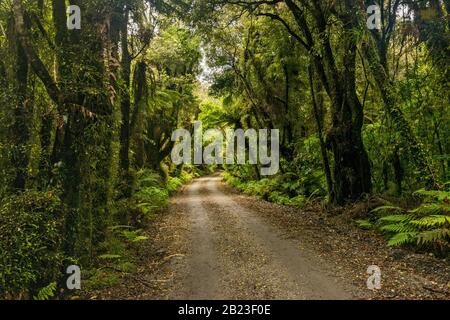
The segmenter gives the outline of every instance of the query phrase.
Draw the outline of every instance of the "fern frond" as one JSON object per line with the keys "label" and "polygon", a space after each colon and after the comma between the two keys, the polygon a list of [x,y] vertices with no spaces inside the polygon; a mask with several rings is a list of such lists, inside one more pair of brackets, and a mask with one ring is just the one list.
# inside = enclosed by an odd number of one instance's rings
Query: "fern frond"
{"label": "fern frond", "polygon": [[418,234],[417,239],[417,243],[420,245],[428,244],[450,239],[450,229],[443,228],[445,229],[440,229],[424,231]]}
{"label": "fern frond", "polygon": [[[413,210],[405,212],[400,208],[390,206],[380,207],[372,211],[374,213],[389,213],[377,220],[374,225],[378,229],[389,236],[388,246],[399,246],[407,244],[414,244],[419,246],[432,244],[439,245],[448,245],[450,238],[450,191],[440,191],[418,190],[415,194],[426,198],[425,203]],[[396,212],[401,214],[391,214]]]}
{"label": "fern frond", "polygon": [[415,243],[417,238],[417,232],[406,232],[404,233],[398,233],[391,237],[388,242],[388,245],[392,247],[400,246],[402,245]]}
{"label": "fern frond", "polygon": [[446,199],[450,199],[450,191],[432,190],[428,190],[422,189],[415,192],[414,195],[422,196],[429,199],[434,199],[439,201],[443,201]]}
{"label": "fern frond", "polygon": [[402,233],[413,232],[417,232],[416,228],[413,226],[407,223],[397,223],[395,224],[391,224],[385,225],[380,228],[380,230],[384,232],[395,233]]}
{"label": "fern frond", "polygon": [[381,206],[371,211],[371,213],[378,214],[378,213],[385,214],[390,213],[388,214],[397,213],[404,213],[405,211],[405,210],[399,207],[393,206]]}
{"label": "fern frond", "polygon": [[113,254],[104,254],[97,257],[100,259],[109,260],[113,260],[122,258],[122,256],[121,255]]}
{"label": "fern frond", "polygon": [[57,286],[56,282],[51,282],[50,284],[45,287],[41,288],[38,293],[37,296],[34,296],[34,300],[48,300],[54,296],[57,288]]}
{"label": "fern frond", "polygon": [[357,220],[356,222],[359,227],[363,229],[369,230],[373,228],[373,226],[374,226],[372,222],[368,220]]}
{"label": "fern frond", "polygon": [[423,216],[432,215],[439,215],[443,213],[447,213],[450,212],[450,205],[443,203],[427,203],[429,204],[424,204],[413,210],[409,211],[410,213]]}
{"label": "fern frond", "polygon": [[400,215],[391,215],[380,218],[379,221],[383,223],[405,223],[410,221],[414,219],[416,217],[412,214],[404,214]]}
{"label": "fern frond", "polygon": [[432,228],[433,227],[438,227],[442,226],[446,224],[450,224],[450,216],[442,215],[430,215],[432,216],[427,216],[420,219],[411,221],[411,224],[422,227]]}

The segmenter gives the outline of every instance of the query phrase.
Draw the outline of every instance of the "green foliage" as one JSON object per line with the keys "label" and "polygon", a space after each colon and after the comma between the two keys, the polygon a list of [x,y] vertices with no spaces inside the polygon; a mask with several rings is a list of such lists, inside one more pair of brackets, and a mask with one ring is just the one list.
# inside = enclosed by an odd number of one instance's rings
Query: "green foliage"
{"label": "green foliage", "polygon": [[373,223],[369,220],[355,220],[356,224],[362,229],[369,230],[373,228],[374,227]]}
{"label": "green foliage", "polygon": [[156,217],[158,210],[167,206],[169,197],[169,192],[176,192],[183,184],[192,180],[198,173],[196,169],[187,165],[185,168],[178,173],[178,177],[169,177],[167,184],[163,181],[164,179],[157,173],[151,170],[140,170],[136,175],[136,189],[131,199],[127,199],[121,204],[125,206],[118,209],[123,221],[127,224],[122,224],[109,227],[106,239],[99,247],[101,253],[97,258],[102,267],[98,270],[92,269],[87,275],[85,280],[87,289],[97,289],[110,286],[120,282],[119,274],[123,273],[135,271],[135,261],[139,252],[140,245],[150,239],[145,230],[146,224],[148,221]]}
{"label": "green foliage", "polygon": [[[169,193],[169,194],[173,194],[178,191],[179,191],[182,186],[190,182],[196,177],[203,175],[203,174],[200,170],[195,167],[184,166],[177,176],[171,177],[170,176],[167,182],[166,187]],[[176,174],[175,172],[172,174]]]}
{"label": "green foliage", "polygon": [[57,286],[56,282],[53,282],[39,290],[38,294],[34,298],[34,300],[48,300],[54,296],[57,288]]}
{"label": "green foliage", "polygon": [[[275,6],[262,2],[255,6],[242,1],[227,4],[208,1],[150,1],[134,0],[129,3],[125,1],[83,1],[83,32],[67,38],[64,6],[52,6],[50,1],[0,1],[0,210],[0,295],[25,296],[47,299],[52,297],[65,254],[88,266],[98,262],[131,267],[130,249],[148,240],[144,227],[169,203],[169,197],[193,178],[214,171],[216,166],[174,166],[168,159],[173,145],[170,138],[175,128],[190,129],[193,121],[202,120],[205,128],[279,129],[281,140],[280,174],[273,177],[260,177],[258,165],[224,165],[227,181],[241,191],[277,203],[302,207],[316,200],[332,200],[340,190],[352,190],[343,196],[352,200],[360,185],[330,189],[328,185],[373,179],[374,192],[390,197],[411,196],[411,191],[424,187],[423,180],[447,180],[450,176],[450,123],[446,39],[448,28],[444,18],[449,9],[443,5],[441,20],[432,23],[422,20],[414,2],[401,5],[417,18],[407,23],[398,15],[383,14],[383,25],[391,25],[384,37],[372,39],[367,31],[364,10],[348,1],[340,1],[330,10],[314,10],[315,6],[301,5],[302,19],[288,6]],[[414,196],[426,198],[422,205],[409,211],[391,206],[375,209],[370,219],[356,222],[363,228],[377,228],[388,236],[390,245],[447,246],[449,225],[449,191],[420,190]],[[101,283],[104,271],[92,274],[92,283]],[[367,150],[369,161],[350,161]],[[308,87],[310,66],[315,71],[313,88]],[[376,52],[376,60],[368,56],[371,46]],[[431,6],[435,1],[422,1],[421,7]],[[114,275],[104,283],[112,283],[120,277]],[[325,173],[331,170],[336,174],[327,180]],[[380,74],[390,76],[378,84]],[[272,19],[260,13],[269,13],[280,19]],[[388,62],[385,66],[378,64],[384,57]],[[122,22],[131,27],[121,31]],[[317,1],[319,6],[326,7],[325,1]],[[41,191],[56,188],[58,193]],[[353,13],[356,20],[347,21]]]}
{"label": "green foliage", "polygon": [[184,183],[183,183],[182,179],[175,177],[174,178],[170,177],[167,184],[167,189],[170,194],[174,193],[175,192],[181,188]]}
{"label": "green foliage", "polygon": [[101,254],[103,255],[99,255],[98,258],[104,260],[113,260],[122,258],[122,256],[117,254]]}
{"label": "green foliage", "polygon": [[296,185],[297,185],[295,181],[289,181],[286,177],[266,178],[256,181],[244,181],[241,179],[233,176],[226,171],[223,175],[228,184],[241,191],[247,194],[259,197],[265,200],[279,204],[300,207],[304,207],[311,203],[318,192],[310,194],[308,197],[304,195],[300,194],[295,195]]}
{"label": "green foliage", "polygon": [[417,236],[417,232],[398,232],[400,233],[396,233],[391,237],[390,238],[388,242],[388,245],[393,247],[398,246],[400,246],[408,244],[412,244],[416,243]]}
{"label": "green foliage", "polygon": [[92,269],[85,272],[85,278],[83,281],[83,290],[96,290],[101,289],[106,287],[110,287],[120,282],[120,274],[116,272],[112,272],[107,270]]}
{"label": "green foliage", "polygon": [[3,199],[0,212],[0,296],[7,294],[15,295],[29,290],[33,292],[39,290],[44,285],[59,280],[64,256],[61,249],[63,239],[61,238],[63,222],[67,211],[53,191],[44,192],[28,191],[21,194]]}
{"label": "green foliage", "polygon": [[158,187],[145,187],[140,189],[136,192],[135,197],[138,202],[137,207],[141,209],[143,213],[147,215],[151,215],[157,209],[165,206],[168,204],[169,194],[168,190]]}
{"label": "green foliage", "polygon": [[123,230],[122,234],[126,241],[130,242],[131,243],[135,243],[143,241],[148,240],[148,237],[143,235],[142,234],[143,230],[139,229],[137,230]]}
{"label": "green foliage", "polygon": [[[433,199],[440,202],[444,202],[448,203],[450,199],[450,191],[440,190],[439,191],[435,190],[428,190],[423,189],[416,191],[414,194],[420,197],[423,197],[429,200]],[[450,188],[450,185],[448,185],[448,188]]]}
{"label": "green foliage", "polygon": [[398,213],[402,213],[404,210],[401,208],[394,206],[382,206],[377,208],[372,211],[373,214],[387,214]]}
{"label": "green foliage", "polygon": [[146,217],[150,217],[154,214],[157,209],[164,207],[168,204],[169,194],[169,190],[164,185],[162,177],[158,174],[150,170],[143,170],[138,173],[138,186],[136,191],[133,197],[133,201],[137,209]]}
{"label": "green foliage", "polygon": [[448,249],[450,242],[450,197],[448,191],[441,191],[435,190],[431,191],[425,190],[421,190],[415,193],[415,194],[424,198],[424,203],[418,207],[412,210],[406,211],[400,208],[392,206],[386,206],[375,209],[371,212],[378,217],[374,223],[369,221],[359,221],[358,223],[361,227],[376,228],[387,235],[389,239],[388,244],[392,246],[410,245],[425,246],[443,249]]}

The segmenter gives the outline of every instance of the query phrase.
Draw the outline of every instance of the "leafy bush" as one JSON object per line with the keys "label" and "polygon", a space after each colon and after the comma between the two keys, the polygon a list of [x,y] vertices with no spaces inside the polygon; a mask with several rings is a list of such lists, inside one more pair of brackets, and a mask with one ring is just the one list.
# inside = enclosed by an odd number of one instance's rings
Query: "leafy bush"
{"label": "leafy bush", "polygon": [[145,214],[149,214],[153,213],[157,209],[166,206],[168,203],[169,198],[169,194],[168,190],[158,187],[146,187],[141,189],[137,192],[135,196],[138,202],[138,206]]}
{"label": "leafy bush", "polygon": [[250,181],[246,182],[226,172],[223,175],[228,184],[237,189],[247,194],[259,197],[265,200],[284,205],[289,205],[299,207],[303,207],[309,204],[314,197],[321,193],[319,189],[307,196],[297,192],[302,190],[297,188],[300,182],[296,180],[292,180],[286,176],[280,176],[271,179],[266,178],[256,181]]}
{"label": "leafy bush", "polygon": [[167,185],[167,189],[170,194],[174,193],[182,187],[184,183],[181,178],[176,177],[174,178],[170,177],[168,180]]}
{"label": "leafy bush", "polygon": [[131,224],[135,226],[139,226],[145,223],[146,218],[148,218],[152,216],[156,210],[167,205],[169,197],[169,193],[164,184],[162,177],[158,174],[150,170],[141,170],[137,175],[137,189],[132,198],[126,200],[126,207],[121,208],[121,211],[125,210],[129,216],[127,219],[121,219],[122,223]]}
{"label": "leafy bush", "polygon": [[141,189],[147,187],[149,187],[162,186],[163,184],[161,176],[153,171],[149,170],[142,170],[138,172],[138,188]]}
{"label": "leafy bush", "polygon": [[118,225],[109,228],[108,238],[105,242],[100,245],[103,252],[105,253],[97,257],[104,261],[124,260],[124,262],[129,254],[129,249],[135,247],[133,246],[139,243],[148,240],[148,238],[142,229],[134,229],[132,226]]}
{"label": "leafy bush", "polygon": [[63,259],[63,255],[61,251],[62,238],[62,225],[65,215],[65,209],[60,200],[53,192],[46,192],[28,191],[21,194],[4,199],[0,212],[0,295],[16,296],[37,293],[43,288],[60,278]]}
{"label": "leafy bush", "polygon": [[167,182],[160,174],[148,169],[139,170],[136,175],[136,184],[132,198],[120,199],[115,202],[115,221],[120,224],[133,226],[139,228],[143,227],[148,220],[154,218],[154,215],[158,210],[167,206],[169,202],[169,196],[180,189],[183,185],[189,182],[194,178],[199,175],[194,166],[187,166],[179,171],[176,177],[168,177]]}

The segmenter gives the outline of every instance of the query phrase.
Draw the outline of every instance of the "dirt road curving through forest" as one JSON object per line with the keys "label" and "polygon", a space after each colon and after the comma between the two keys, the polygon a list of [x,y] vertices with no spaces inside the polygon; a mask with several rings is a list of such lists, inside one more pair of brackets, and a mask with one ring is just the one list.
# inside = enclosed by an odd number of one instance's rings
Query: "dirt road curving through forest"
{"label": "dirt road curving through forest", "polygon": [[[197,179],[172,198],[170,206],[148,227],[149,240],[139,250],[141,260],[137,265],[136,273],[126,274],[120,284],[101,291],[88,293],[98,299],[184,299],[188,300],[217,299],[245,300],[318,299],[450,299],[450,266],[447,262],[425,254],[415,253],[410,250],[388,248],[382,236],[358,228],[345,213],[331,215],[318,208],[303,210],[271,203],[237,192],[226,185],[220,175]],[[377,266],[381,271],[381,290],[368,290],[368,266]]]}

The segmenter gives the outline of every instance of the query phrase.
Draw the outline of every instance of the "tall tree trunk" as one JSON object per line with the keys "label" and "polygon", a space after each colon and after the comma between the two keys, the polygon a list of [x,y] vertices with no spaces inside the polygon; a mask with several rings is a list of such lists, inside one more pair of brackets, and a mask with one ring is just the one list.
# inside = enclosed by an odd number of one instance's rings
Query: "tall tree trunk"
{"label": "tall tree trunk", "polygon": [[49,184],[50,180],[51,170],[51,143],[52,131],[54,128],[54,117],[52,113],[48,111],[42,115],[41,120],[41,126],[39,136],[40,136],[41,152],[39,167],[39,173],[38,184],[41,188],[45,188]]}
{"label": "tall tree trunk", "polygon": [[[327,150],[326,145],[323,134],[323,125],[322,118],[320,114],[320,110],[318,104],[316,96],[316,89],[317,85],[314,80],[314,76],[312,66],[309,66],[309,82],[310,86],[312,103],[313,107],[313,111],[317,126],[318,130],[318,134],[319,138],[321,151],[324,170],[327,183],[327,189],[331,199],[335,199],[334,193],[334,189],[331,169]],[[320,99],[321,103],[324,102]]]}
{"label": "tall tree trunk", "polygon": [[[361,136],[362,126],[354,122],[352,118],[359,118],[359,115],[352,115],[350,103],[356,104],[360,102],[349,102],[344,100],[342,103],[342,112],[334,112],[333,126],[328,136],[328,143],[331,147],[334,157],[334,178],[333,191],[331,194],[334,198],[330,199],[336,204],[343,205],[350,201],[356,201],[360,199],[362,195],[371,193],[372,189],[370,163]],[[359,119],[357,121],[363,120]]]}
{"label": "tall tree trunk", "polygon": [[121,99],[121,109],[122,119],[120,139],[120,165],[122,172],[122,174],[127,175],[130,167],[129,157],[130,139],[130,119],[131,99],[130,94],[131,72],[131,57],[128,46],[128,32],[129,10],[128,6],[126,6],[121,27],[121,37],[122,53],[121,68],[123,85]]}
{"label": "tall tree trunk", "polygon": [[28,73],[28,59],[22,44],[18,41],[16,45],[17,54],[16,69],[16,93],[17,99],[14,111],[14,124],[12,128],[12,134],[14,147],[15,151],[12,154],[12,164],[16,167],[16,171],[12,186],[14,189],[19,191],[25,188],[27,176],[29,160],[29,147],[28,145],[30,136],[29,127],[31,120],[31,115],[30,108],[27,97]]}
{"label": "tall tree trunk", "polygon": [[[357,9],[352,1],[348,0],[339,1],[341,13],[339,17],[342,21],[344,27],[342,37],[344,44],[342,54],[343,68],[338,68],[336,64],[337,53],[333,50],[328,33],[328,11],[322,8],[322,4],[316,1],[308,2],[307,9],[311,14],[312,24],[306,16],[305,8],[298,6],[294,0],[284,0],[302,33],[301,37],[288,27],[288,31],[311,53],[312,61],[324,88],[332,102],[332,127],[328,134],[327,143],[334,155],[333,190],[330,196],[331,202],[340,205],[360,199],[363,194],[371,193],[372,189],[370,162],[362,140],[361,134],[364,117],[362,107],[357,96],[356,89],[355,61],[356,55],[356,39],[353,32],[358,26],[356,13]],[[319,55],[314,48],[316,40],[314,34],[320,38],[321,55]]]}
{"label": "tall tree trunk", "polygon": [[[411,127],[403,113],[397,105],[393,83],[389,75],[389,67],[387,61],[387,52],[393,32],[395,28],[398,7],[400,6],[400,1],[391,2],[388,8],[382,7],[383,18],[386,22],[386,27],[382,30],[374,30],[370,32],[371,36],[368,43],[363,44],[363,51],[369,63],[368,63],[375,80],[376,85],[381,95],[386,110],[389,116],[392,120],[396,129],[401,134],[403,147],[408,151],[416,166],[420,170],[422,178],[429,187],[437,187],[438,183],[437,179],[429,162],[425,153]],[[413,1],[409,3],[415,11],[416,24],[419,20],[419,29],[423,38],[423,31],[424,27],[420,18],[422,6]],[[432,1],[432,7],[436,5],[436,1]],[[446,50],[439,50],[440,54]]]}
{"label": "tall tree trunk", "polygon": [[393,154],[392,159],[393,166],[396,186],[396,192],[398,196],[401,196],[403,191],[402,188],[402,184],[404,175],[404,171],[402,166],[400,157],[399,152],[399,147],[397,146]]}

